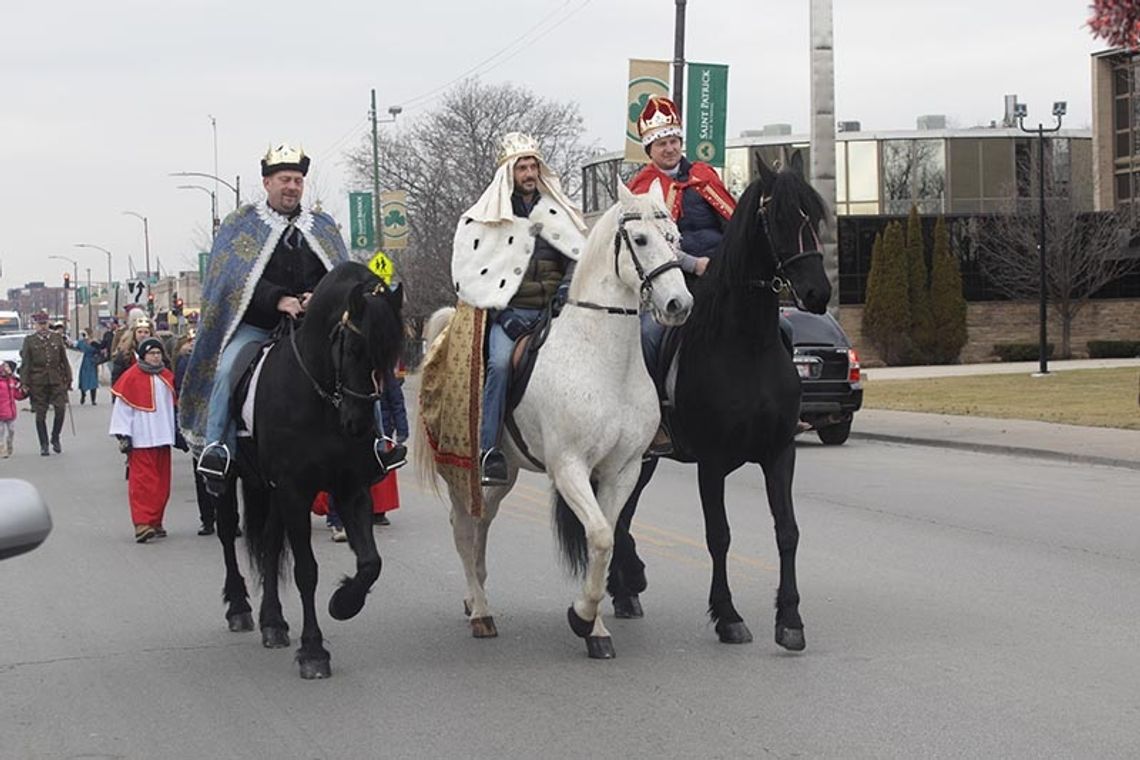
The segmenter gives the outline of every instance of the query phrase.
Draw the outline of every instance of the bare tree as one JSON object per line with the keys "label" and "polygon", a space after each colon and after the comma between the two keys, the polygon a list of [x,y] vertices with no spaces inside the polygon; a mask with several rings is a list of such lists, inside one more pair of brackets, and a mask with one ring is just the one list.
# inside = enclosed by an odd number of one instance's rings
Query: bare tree
{"label": "bare tree", "polygon": [[[1130,272],[1137,263],[1126,254],[1128,229],[1114,212],[1079,212],[1069,195],[1055,196],[1050,189],[1051,181],[1046,181],[1046,289],[1048,301],[1061,321],[1060,357],[1071,357],[1071,334],[1073,321],[1092,296],[1102,288]],[[978,265],[996,287],[1013,299],[1033,299],[1040,296],[1040,261],[1038,252],[1039,218],[1036,202],[1019,203],[1014,213],[988,218],[979,226]]]}
{"label": "bare tree", "polygon": [[[407,285],[409,301],[405,312],[412,318],[422,318],[437,308],[454,302],[454,287],[449,274],[452,239],[460,216],[483,192],[495,172],[500,139],[506,132],[519,131],[532,135],[539,141],[546,163],[558,174],[564,189],[574,198],[580,192],[582,163],[593,151],[581,141],[585,129],[577,104],[545,100],[523,88],[507,84],[487,85],[468,79],[446,93],[437,109],[403,123],[395,136],[381,136],[379,143],[379,182],[382,188],[401,189],[408,193],[409,247],[392,255],[401,279]],[[346,155],[352,185],[362,190],[371,190],[373,170],[371,136]]]}

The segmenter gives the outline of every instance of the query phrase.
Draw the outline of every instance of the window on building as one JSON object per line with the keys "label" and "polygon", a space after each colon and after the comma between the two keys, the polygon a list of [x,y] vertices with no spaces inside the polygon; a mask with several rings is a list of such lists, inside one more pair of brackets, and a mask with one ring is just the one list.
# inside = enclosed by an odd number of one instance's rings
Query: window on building
{"label": "window on building", "polygon": [[907,214],[913,204],[923,213],[937,213],[942,212],[945,188],[945,155],[944,142],[940,140],[887,140],[881,144],[883,214]]}

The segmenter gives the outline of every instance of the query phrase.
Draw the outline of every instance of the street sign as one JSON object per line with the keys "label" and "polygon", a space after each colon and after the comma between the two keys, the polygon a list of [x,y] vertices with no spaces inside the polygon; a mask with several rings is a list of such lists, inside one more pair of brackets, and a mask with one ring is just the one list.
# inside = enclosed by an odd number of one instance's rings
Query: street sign
{"label": "street sign", "polygon": [[146,284],[143,280],[135,279],[133,280],[128,280],[127,285],[128,292],[131,296],[132,302],[139,303],[144,295],[146,288]]}
{"label": "street sign", "polygon": [[402,249],[407,247],[408,229],[407,193],[401,189],[381,192],[382,232],[382,245],[389,249]]}
{"label": "street sign", "polygon": [[393,261],[382,251],[378,251],[368,263],[369,269],[381,279],[386,285],[390,285],[395,271]]}
{"label": "street sign", "polygon": [[685,150],[690,157],[723,169],[725,162],[725,144],[727,101],[727,87],[728,65],[689,63],[687,69],[688,84],[685,103],[687,111],[685,121],[686,127]]}
{"label": "street sign", "polygon": [[350,212],[351,249],[356,250],[373,250],[376,245],[372,193],[364,192],[354,192],[349,194]]}

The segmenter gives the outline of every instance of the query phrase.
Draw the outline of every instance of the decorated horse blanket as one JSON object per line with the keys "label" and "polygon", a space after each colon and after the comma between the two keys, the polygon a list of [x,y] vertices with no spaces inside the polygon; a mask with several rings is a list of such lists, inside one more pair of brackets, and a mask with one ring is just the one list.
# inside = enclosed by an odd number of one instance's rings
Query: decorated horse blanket
{"label": "decorated horse blanket", "polygon": [[478,457],[483,394],[484,352],[486,312],[460,300],[450,323],[432,343],[424,362],[419,400],[421,417],[439,474],[449,486],[467,495],[471,516],[481,517],[484,509]]}

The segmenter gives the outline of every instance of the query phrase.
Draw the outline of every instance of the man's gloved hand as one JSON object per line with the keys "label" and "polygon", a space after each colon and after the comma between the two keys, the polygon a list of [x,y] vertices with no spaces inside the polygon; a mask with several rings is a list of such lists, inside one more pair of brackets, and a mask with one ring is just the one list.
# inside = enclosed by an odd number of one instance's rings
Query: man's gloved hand
{"label": "man's gloved hand", "polygon": [[131,436],[119,435],[118,438],[120,452],[125,454],[130,452],[133,447]]}
{"label": "man's gloved hand", "polygon": [[558,316],[568,299],[569,283],[564,281],[557,289],[554,297],[552,301],[552,312],[553,316]]}

